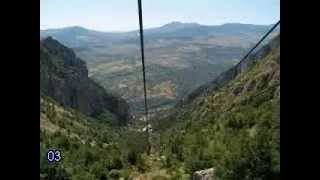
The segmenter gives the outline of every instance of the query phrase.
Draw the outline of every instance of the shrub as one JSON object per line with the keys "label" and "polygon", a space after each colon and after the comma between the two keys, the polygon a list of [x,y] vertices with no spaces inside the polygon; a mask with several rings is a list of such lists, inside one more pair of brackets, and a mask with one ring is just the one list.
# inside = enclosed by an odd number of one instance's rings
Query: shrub
{"label": "shrub", "polygon": [[114,169],[121,169],[123,168],[123,164],[120,158],[118,157],[113,157],[109,164],[108,163],[108,168],[109,170]]}

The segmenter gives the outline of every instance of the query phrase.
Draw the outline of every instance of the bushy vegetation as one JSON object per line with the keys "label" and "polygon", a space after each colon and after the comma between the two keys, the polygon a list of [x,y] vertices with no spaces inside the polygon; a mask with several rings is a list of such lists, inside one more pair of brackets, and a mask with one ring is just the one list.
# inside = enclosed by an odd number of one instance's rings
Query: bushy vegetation
{"label": "bushy vegetation", "polygon": [[[278,61],[279,55],[279,48],[265,57],[265,59],[255,65],[246,72],[240,75],[221,89],[211,92],[207,96],[198,98],[191,104],[165,121],[165,125],[158,126],[158,129],[161,133],[161,141],[162,147],[161,154],[166,157],[164,164],[166,168],[170,168],[180,166],[185,169],[187,173],[191,174],[196,171],[214,167],[216,170],[216,178],[221,179],[280,179],[280,98],[277,92],[280,86],[279,67]],[[172,127],[165,130],[162,128]]]}
{"label": "bushy vegetation", "polygon": [[[112,127],[104,121],[99,121],[83,115],[71,109],[60,106],[54,101],[47,97],[42,97],[40,113],[41,117],[40,146],[40,174],[43,179],[57,179],[61,180],[70,179],[83,179],[87,180],[94,179],[117,179],[120,177],[127,177],[134,172],[144,172],[147,168],[145,164],[144,151],[146,142],[145,137],[145,133],[138,132],[133,130],[125,129],[122,127]],[[49,163],[46,159],[46,154],[49,149],[58,149],[61,153],[62,158],[61,162],[55,163]]]}

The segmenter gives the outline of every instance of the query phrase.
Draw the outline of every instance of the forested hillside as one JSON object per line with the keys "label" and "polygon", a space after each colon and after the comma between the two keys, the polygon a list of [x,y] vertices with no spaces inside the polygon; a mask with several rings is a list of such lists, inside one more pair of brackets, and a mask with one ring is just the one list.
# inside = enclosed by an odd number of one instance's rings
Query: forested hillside
{"label": "forested hillside", "polygon": [[180,172],[181,168],[190,175],[195,171],[210,168],[214,168],[218,179],[280,179],[280,34],[270,43],[264,47],[253,57],[256,60],[242,72],[237,74],[234,79],[226,83],[221,87],[210,90],[204,95],[196,97],[189,103],[175,112],[170,117],[160,121],[154,122],[154,126],[161,136],[161,154],[165,159],[164,166],[174,172]]}

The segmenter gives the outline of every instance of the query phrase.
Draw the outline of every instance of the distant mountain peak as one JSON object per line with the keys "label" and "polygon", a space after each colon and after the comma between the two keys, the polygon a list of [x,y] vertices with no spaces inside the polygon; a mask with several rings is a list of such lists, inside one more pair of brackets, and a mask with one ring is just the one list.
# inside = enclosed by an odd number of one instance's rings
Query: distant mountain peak
{"label": "distant mountain peak", "polygon": [[156,28],[152,28],[152,29],[156,29],[162,31],[162,30],[167,31],[177,30],[187,28],[192,28],[201,26],[200,24],[196,23],[187,23],[176,21],[172,21],[174,22],[171,22],[160,27]]}
{"label": "distant mountain peak", "polygon": [[64,29],[69,31],[82,32],[88,32],[89,30],[83,27],[79,26],[71,26],[69,27],[65,27]]}
{"label": "distant mountain peak", "polygon": [[234,22],[230,22],[232,23],[225,23],[221,25],[249,25],[247,24]]}
{"label": "distant mountain peak", "polygon": [[164,26],[168,26],[166,27],[171,26],[200,26],[200,24],[191,22],[190,23],[186,23],[178,21],[173,21],[169,23],[164,25]]}
{"label": "distant mountain peak", "polygon": [[184,23],[177,21],[174,21],[170,22],[164,25],[165,26],[177,25],[181,25]]}

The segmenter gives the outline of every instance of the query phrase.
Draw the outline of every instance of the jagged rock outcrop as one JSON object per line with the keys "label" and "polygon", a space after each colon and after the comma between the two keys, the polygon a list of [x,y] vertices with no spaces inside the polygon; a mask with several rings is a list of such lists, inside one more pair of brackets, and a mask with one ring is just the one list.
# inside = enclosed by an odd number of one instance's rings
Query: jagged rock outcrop
{"label": "jagged rock outcrop", "polygon": [[214,175],[215,169],[213,168],[209,168],[211,169],[207,169],[194,172],[193,176],[193,180],[214,180]]}
{"label": "jagged rock outcrop", "polygon": [[88,71],[85,62],[78,58],[73,51],[73,50],[64,46],[57,41],[50,37],[40,40],[40,95],[43,95],[51,97],[63,105],[74,108],[87,115],[95,115],[107,110],[112,113],[122,121],[122,124],[130,118],[129,107],[124,100],[107,93],[105,91],[101,86],[88,77]]}

